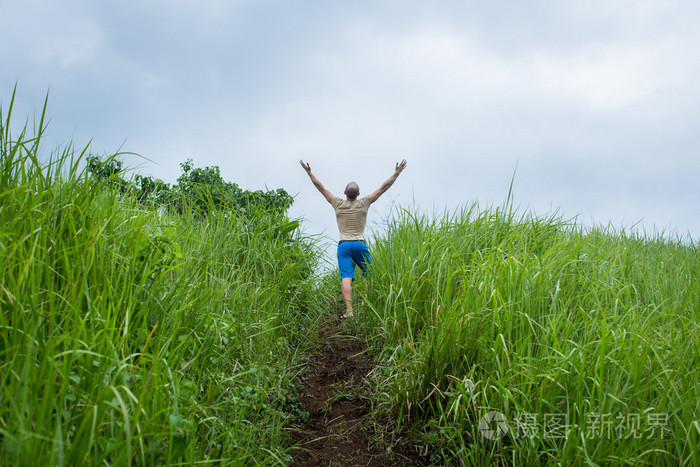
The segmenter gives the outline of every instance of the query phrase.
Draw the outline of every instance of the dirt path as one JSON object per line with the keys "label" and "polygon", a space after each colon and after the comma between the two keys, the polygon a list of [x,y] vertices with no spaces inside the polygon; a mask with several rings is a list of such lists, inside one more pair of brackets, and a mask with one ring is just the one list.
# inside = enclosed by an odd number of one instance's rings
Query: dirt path
{"label": "dirt path", "polygon": [[344,322],[335,315],[327,318],[321,329],[321,350],[310,361],[309,369],[300,382],[301,399],[310,415],[310,427],[296,434],[295,441],[302,446],[291,452],[294,457],[293,466],[390,466],[394,465],[411,466],[427,465],[415,452],[405,445],[392,446],[391,455],[387,455],[387,448],[375,440],[375,422],[366,417],[371,411],[371,403],[367,397],[369,389],[365,381],[375,366],[366,353],[361,341],[345,332]]}

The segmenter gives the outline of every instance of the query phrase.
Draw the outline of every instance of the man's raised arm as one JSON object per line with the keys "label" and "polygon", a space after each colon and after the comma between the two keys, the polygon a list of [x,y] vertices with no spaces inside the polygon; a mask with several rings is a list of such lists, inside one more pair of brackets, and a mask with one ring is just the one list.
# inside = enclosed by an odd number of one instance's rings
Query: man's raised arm
{"label": "man's raised arm", "polygon": [[381,187],[374,192],[367,196],[373,204],[383,193],[384,193],[391,187],[400,174],[408,164],[404,158],[400,163],[396,163],[394,174],[381,185]]}
{"label": "man's raised arm", "polygon": [[307,173],[315,187],[319,190],[326,200],[330,203],[333,196],[333,194],[323,186],[323,184],[313,175],[311,171],[310,164],[302,162],[304,160],[300,160],[301,165]]}

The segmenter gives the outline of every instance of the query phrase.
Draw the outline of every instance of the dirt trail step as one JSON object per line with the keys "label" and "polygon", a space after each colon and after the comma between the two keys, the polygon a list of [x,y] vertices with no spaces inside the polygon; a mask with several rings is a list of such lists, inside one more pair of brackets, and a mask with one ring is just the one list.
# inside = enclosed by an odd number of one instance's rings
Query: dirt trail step
{"label": "dirt trail step", "polygon": [[312,357],[307,371],[300,381],[301,400],[310,416],[310,425],[306,430],[296,433],[294,441],[302,446],[290,452],[295,457],[292,466],[391,466],[395,465],[410,466],[423,466],[427,463],[408,447],[402,444],[393,447],[389,456],[386,447],[376,440],[375,421],[370,420],[371,403],[367,397],[368,387],[365,380],[374,369],[374,364],[366,354],[364,346],[360,340],[346,333],[344,323],[336,313],[326,319],[321,328],[321,348],[318,354]]}

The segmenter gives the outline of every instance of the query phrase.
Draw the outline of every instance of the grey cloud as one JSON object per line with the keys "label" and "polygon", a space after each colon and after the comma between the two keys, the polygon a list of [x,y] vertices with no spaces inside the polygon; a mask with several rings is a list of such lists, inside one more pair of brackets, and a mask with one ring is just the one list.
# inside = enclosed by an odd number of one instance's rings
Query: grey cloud
{"label": "grey cloud", "polygon": [[[697,172],[700,87],[697,83],[700,37],[694,21],[700,7],[691,1],[440,2],[394,1],[276,3],[211,0],[204,2],[12,2],[4,12],[11,24],[22,24],[32,8],[42,11],[30,37],[20,42],[20,26],[0,31],[0,57],[15,66],[0,70],[3,102],[17,79],[22,111],[39,105],[50,86],[51,133],[59,143],[71,137],[106,152],[122,147],[153,159],[157,165],[132,158],[146,172],[174,181],[181,161],[192,156],[199,165],[220,165],[223,176],[253,189],[282,186],[299,196],[292,212],[309,219],[309,230],[336,236],[332,217],[298,166],[298,158],[309,160],[326,183],[339,193],[348,179],[357,179],[364,191],[384,181],[397,159],[407,157],[410,166],[391,192],[394,199],[411,204],[414,197],[427,209],[478,199],[498,203],[503,200],[517,163],[515,186],[518,203],[542,211],[560,208],[568,213],[599,216],[601,223],[638,218],[700,232],[693,209],[700,197],[691,176]],[[379,215],[390,207],[389,201],[377,206]]]}

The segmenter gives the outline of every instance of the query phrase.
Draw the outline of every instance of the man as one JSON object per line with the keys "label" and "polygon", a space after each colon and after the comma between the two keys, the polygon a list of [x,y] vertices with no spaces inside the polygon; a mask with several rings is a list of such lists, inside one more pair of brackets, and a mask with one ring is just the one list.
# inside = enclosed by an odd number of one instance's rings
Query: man
{"label": "man", "polygon": [[355,266],[361,267],[363,275],[367,275],[367,268],[371,263],[371,257],[364,238],[364,231],[369,206],[390,188],[407,165],[406,159],[396,164],[394,174],[381,185],[376,191],[365,197],[359,198],[359,186],[354,182],[348,183],[344,192],[346,200],[334,195],[312,174],[310,165],[300,160],[300,164],[306,171],[314,185],[334,208],[340,235],[337,253],[339,267],[341,278],[341,290],[345,303],[346,311],[342,318],[353,317],[352,296],[352,283],[354,279]]}

